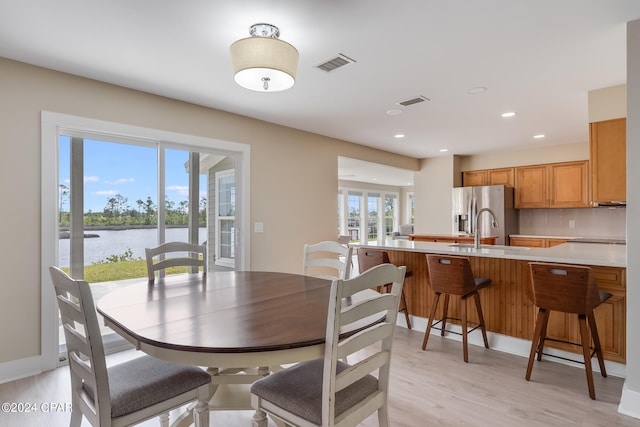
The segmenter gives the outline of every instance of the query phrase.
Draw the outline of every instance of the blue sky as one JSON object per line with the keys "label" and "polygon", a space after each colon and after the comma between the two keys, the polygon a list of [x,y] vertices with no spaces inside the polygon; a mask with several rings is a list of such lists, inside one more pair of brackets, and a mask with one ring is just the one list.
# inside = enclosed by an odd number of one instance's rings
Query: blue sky
{"label": "blue sky", "polygon": [[[157,206],[157,152],[155,148],[107,142],[85,139],[84,154],[85,211],[102,212],[109,198],[119,194],[127,198],[129,206],[136,209],[138,199],[145,201],[149,195]],[[169,199],[176,203],[188,199],[188,177],[184,165],[188,159],[188,152],[179,150],[166,150],[166,192]],[[70,137],[60,137],[60,168],[59,183],[69,187]],[[204,190],[204,176],[200,188]],[[62,208],[68,211],[68,203]]]}

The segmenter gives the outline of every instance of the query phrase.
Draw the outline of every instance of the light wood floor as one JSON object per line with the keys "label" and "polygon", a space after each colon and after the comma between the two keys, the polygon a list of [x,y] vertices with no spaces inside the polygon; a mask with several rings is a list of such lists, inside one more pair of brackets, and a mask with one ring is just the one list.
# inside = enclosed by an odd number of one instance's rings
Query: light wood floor
{"label": "light wood floor", "polygon": [[[584,371],[551,361],[536,362],[530,383],[524,379],[527,359],[470,345],[470,363],[465,364],[462,359],[461,343],[436,336],[430,337],[428,351],[420,350],[422,333],[398,327],[395,337],[389,407],[392,427],[439,426],[594,426],[640,426],[640,420],[616,413],[624,380],[615,377],[603,378],[595,372],[596,401],[589,400]],[[69,403],[70,399],[68,367],[65,367],[33,377],[0,385],[0,402]],[[38,412],[25,414],[0,413],[0,426],[11,427],[68,426],[70,414],[66,412]],[[251,411],[212,413],[211,426],[250,426]],[[134,351],[108,357],[109,363],[135,356]],[[378,425],[376,417],[369,417],[362,426],[373,427]],[[157,420],[150,420],[142,426],[158,426]]]}

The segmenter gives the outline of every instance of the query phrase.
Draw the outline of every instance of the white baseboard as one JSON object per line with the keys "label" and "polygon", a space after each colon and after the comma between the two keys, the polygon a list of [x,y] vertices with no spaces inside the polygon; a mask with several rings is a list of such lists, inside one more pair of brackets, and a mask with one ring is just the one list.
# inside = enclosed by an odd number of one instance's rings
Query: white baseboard
{"label": "white baseboard", "polygon": [[25,358],[11,361],[0,364],[0,384],[9,382],[41,373],[43,371],[42,366],[41,356],[33,356]]}
{"label": "white baseboard", "polygon": [[626,382],[623,387],[621,399],[618,409],[618,412],[623,414],[629,416],[640,419],[640,392],[631,390],[627,388]]}
{"label": "white baseboard", "polygon": [[[490,348],[499,351],[523,357],[528,359],[531,346],[531,341],[490,332],[487,333]],[[572,362],[571,360],[581,360],[581,355],[546,347],[545,353],[564,358],[560,359],[556,357],[547,358],[547,360],[584,369],[584,364]],[[608,375],[621,378],[626,378],[626,365],[605,360],[605,365]],[[411,315],[412,326],[412,330],[425,332],[427,326],[428,319]],[[481,333],[477,331],[468,335],[468,344],[473,345],[484,346]],[[460,334],[461,330],[460,325],[449,324],[446,329]],[[462,340],[461,335],[453,334],[446,334],[446,338],[458,341]],[[404,316],[398,316],[397,325],[407,328]],[[600,372],[598,363],[595,360],[592,364],[593,372]],[[431,334],[440,334],[439,330],[432,329]]]}

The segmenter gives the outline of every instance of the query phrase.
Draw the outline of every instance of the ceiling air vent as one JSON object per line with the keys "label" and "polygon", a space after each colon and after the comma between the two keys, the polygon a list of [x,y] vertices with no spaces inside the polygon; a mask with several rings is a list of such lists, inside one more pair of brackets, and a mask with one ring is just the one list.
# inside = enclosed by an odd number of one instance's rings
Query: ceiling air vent
{"label": "ceiling air vent", "polygon": [[420,95],[420,96],[415,97],[405,100],[396,103],[402,106],[408,106],[426,101],[429,101],[429,99],[425,97]]}
{"label": "ceiling air vent", "polygon": [[337,54],[339,55],[322,63],[315,67],[326,72],[330,72],[334,70],[342,67],[351,63],[356,62],[356,61],[342,54]]}

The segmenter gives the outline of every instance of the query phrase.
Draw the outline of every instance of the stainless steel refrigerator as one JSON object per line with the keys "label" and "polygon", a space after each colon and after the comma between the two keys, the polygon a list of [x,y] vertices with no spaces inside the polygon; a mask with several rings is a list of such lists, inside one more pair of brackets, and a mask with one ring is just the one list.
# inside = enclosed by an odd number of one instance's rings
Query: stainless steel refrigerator
{"label": "stainless steel refrigerator", "polygon": [[[461,187],[453,188],[452,206],[453,222],[453,235],[475,235],[477,229],[480,229],[481,237],[497,236],[496,245],[509,245],[508,235],[518,233],[518,218],[517,211],[513,208],[514,199],[513,188],[502,185],[487,186]],[[489,208],[494,212],[497,222],[497,227],[493,228],[491,215],[487,212],[483,212],[478,219],[479,224],[475,224],[477,213],[484,208]]]}

